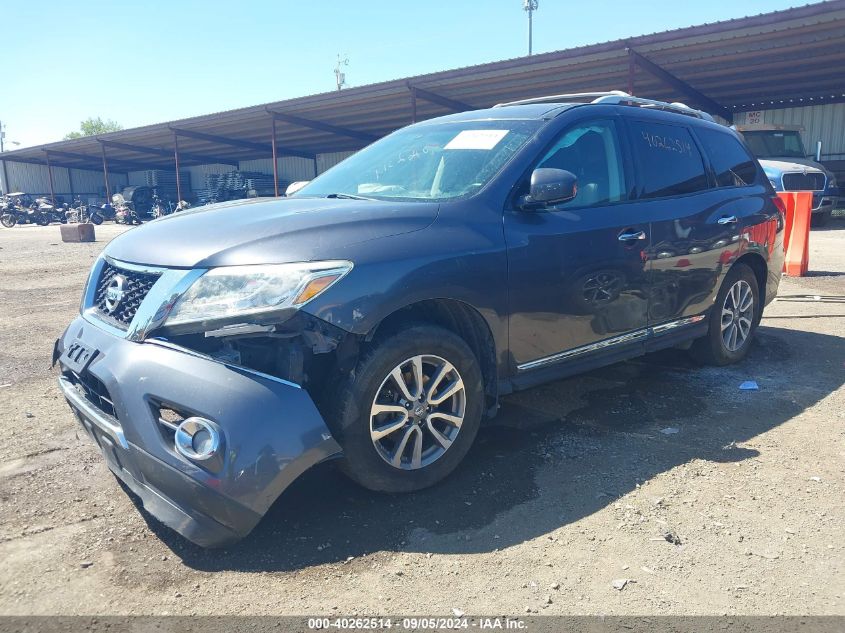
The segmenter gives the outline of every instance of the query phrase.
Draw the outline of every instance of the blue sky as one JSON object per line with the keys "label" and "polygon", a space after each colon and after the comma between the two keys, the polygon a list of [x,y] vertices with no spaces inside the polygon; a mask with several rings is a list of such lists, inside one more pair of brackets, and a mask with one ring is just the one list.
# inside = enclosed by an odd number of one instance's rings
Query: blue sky
{"label": "blue sky", "polygon": [[[0,22],[3,26],[0,120],[7,126],[7,138],[28,145],[57,140],[90,115],[113,119],[130,127],[333,90],[334,66],[338,54],[348,55],[347,79],[351,86],[525,55],[527,22],[521,0],[260,0],[152,0],[130,2],[115,0],[3,0],[0,4]],[[801,1],[761,0],[690,2],[682,1],[540,0],[534,23],[534,51],[543,52],[798,6]]]}

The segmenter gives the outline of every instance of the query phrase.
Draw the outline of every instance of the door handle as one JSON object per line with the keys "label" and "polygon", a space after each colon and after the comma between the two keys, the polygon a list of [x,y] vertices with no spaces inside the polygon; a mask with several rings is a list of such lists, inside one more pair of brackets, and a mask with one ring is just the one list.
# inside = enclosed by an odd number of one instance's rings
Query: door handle
{"label": "door handle", "polygon": [[636,232],[624,232],[618,235],[618,240],[624,242],[629,241],[642,240],[646,240],[646,233],[643,231]]}
{"label": "door handle", "polygon": [[716,222],[720,225],[734,224],[737,223],[737,216],[721,216]]}

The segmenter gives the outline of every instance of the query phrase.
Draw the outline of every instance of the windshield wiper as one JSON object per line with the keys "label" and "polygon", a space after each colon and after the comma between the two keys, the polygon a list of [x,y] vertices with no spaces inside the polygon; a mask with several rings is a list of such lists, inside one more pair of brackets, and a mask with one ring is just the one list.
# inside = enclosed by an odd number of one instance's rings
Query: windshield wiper
{"label": "windshield wiper", "polygon": [[373,198],[369,198],[362,196],[352,194],[342,193],[330,193],[325,196],[325,198],[340,199],[365,200],[373,200]]}

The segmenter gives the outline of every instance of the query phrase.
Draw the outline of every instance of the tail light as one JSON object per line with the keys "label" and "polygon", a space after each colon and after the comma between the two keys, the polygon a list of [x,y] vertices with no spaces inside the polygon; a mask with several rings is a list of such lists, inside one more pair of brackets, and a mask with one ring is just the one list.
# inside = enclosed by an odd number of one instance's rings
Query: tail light
{"label": "tail light", "polygon": [[774,205],[779,212],[777,223],[777,229],[780,230],[784,228],[786,224],[786,219],[787,209],[784,201],[778,196],[776,195],[771,198]]}

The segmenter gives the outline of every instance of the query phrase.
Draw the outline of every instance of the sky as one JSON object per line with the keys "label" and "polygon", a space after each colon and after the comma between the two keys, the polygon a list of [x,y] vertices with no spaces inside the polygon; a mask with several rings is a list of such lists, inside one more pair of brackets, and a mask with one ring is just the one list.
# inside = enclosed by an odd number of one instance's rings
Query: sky
{"label": "sky", "polygon": [[[88,117],[111,118],[127,128],[334,90],[334,68],[339,54],[350,61],[345,70],[349,87],[525,55],[527,51],[527,19],[520,0],[181,0],[74,0],[0,0],[1,49],[0,120],[6,128],[7,149],[59,140]],[[671,0],[541,0],[534,16],[534,53],[539,53],[804,5],[800,0],[709,0],[705,3]]]}

